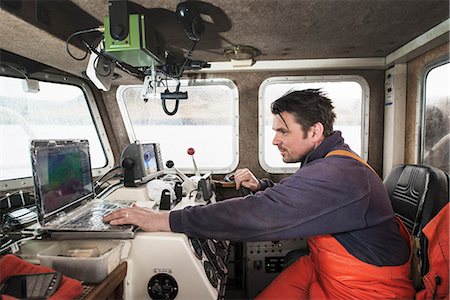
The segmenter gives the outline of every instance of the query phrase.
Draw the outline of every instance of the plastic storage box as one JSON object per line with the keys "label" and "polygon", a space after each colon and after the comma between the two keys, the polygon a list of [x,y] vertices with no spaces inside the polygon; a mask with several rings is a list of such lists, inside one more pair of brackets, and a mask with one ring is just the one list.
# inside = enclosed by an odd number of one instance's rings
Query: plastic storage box
{"label": "plastic storage box", "polygon": [[97,241],[93,240],[77,241],[72,240],[68,241],[62,241],[37,254],[40,261],[41,265],[49,267],[61,272],[63,275],[90,283],[99,283],[111,272],[117,267],[120,261],[121,251],[123,243],[119,241]]}

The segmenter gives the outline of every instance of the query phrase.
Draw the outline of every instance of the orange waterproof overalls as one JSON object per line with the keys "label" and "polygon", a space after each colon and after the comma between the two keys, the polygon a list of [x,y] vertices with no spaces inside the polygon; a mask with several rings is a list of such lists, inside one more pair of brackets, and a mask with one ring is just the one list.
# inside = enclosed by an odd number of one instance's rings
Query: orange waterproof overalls
{"label": "orange waterproof overalls", "polygon": [[[413,299],[415,291],[410,276],[410,264],[411,256],[405,264],[397,266],[386,266],[380,267],[366,263],[353,256],[331,235],[323,235],[307,239],[311,254],[302,257],[280,274],[256,299],[260,300],[267,299],[287,300],[292,299]],[[411,248],[410,235],[399,219],[398,221],[400,233]],[[364,163],[360,158],[347,151],[338,150],[331,152],[327,155],[341,155],[350,156]]]}
{"label": "orange waterproof overalls", "polygon": [[[410,260],[401,266],[386,266],[380,267],[363,262],[352,255],[334,238],[329,234],[308,239],[310,254],[302,257],[279,275],[256,299],[339,299],[413,299],[415,293],[410,276]],[[403,237],[409,242],[409,234],[401,224],[400,230]]]}

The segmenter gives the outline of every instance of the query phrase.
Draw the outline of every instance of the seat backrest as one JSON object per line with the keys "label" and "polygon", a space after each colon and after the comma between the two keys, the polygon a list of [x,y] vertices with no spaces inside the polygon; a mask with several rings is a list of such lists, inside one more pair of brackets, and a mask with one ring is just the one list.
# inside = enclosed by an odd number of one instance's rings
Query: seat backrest
{"label": "seat backrest", "polygon": [[449,201],[449,176],[441,170],[430,166],[420,165],[403,164],[397,166],[392,169],[385,179],[384,183],[389,195],[395,213],[403,222],[413,236],[417,236],[423,228]]}
{"label": "seat backrest", "polygon": [[387,190],[395,213],[403,222],[408,229],[412,236],[413,247],[412,264],[413,279],[416,290],[420,290],[424,288],[422,278],[429,270],[428,245],[429,241],[421,231],[439,212],[449,201],[449,175],[439,169],[433,167],[421,165],[411,165],[407,164],[397,166],[392,169],[384,181]]}

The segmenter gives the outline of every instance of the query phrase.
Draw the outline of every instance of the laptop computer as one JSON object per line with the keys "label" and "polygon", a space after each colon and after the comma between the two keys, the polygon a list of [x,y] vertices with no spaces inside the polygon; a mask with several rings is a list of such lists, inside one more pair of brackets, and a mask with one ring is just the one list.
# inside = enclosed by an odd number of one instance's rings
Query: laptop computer
{"label": "laptop computer", "polygon": [[42,229],[51,233],[51,238],[77,239],[92,238],[116,238],[121,239],[134,237],[136,227],[131,225],[114,226],[102,222],[102,217],[109,212],[125,206],[130,206],[133,202],[109,201],[99,199],[95,197],[92,178],[88,140],[32,140],[31,145],[31,155],[36,204],[38,209],[38,218]]}

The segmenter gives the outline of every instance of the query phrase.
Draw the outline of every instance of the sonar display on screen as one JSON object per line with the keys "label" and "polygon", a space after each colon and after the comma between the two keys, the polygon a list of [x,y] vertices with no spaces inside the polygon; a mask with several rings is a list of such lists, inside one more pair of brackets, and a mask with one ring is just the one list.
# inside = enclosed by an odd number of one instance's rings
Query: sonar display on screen
{"label": "sonar display on screen", "polygon": [[41,205],[46,215],[50,214],[92,193],[92,179],[91,175],[89,154],[82,147],[74,146],[59,147],[42,149],[35,154],[36,163],[35,166],[35,172],[38,179],[38,187]]}
{"label": "sonar display on screen", "polygon": [[145,169],[145,171],[146,175],[150,175],[158,171],[158,168],[157,157],[155,149],[154,144],[143,144],[142,146],[143,154],[143,158]]}

